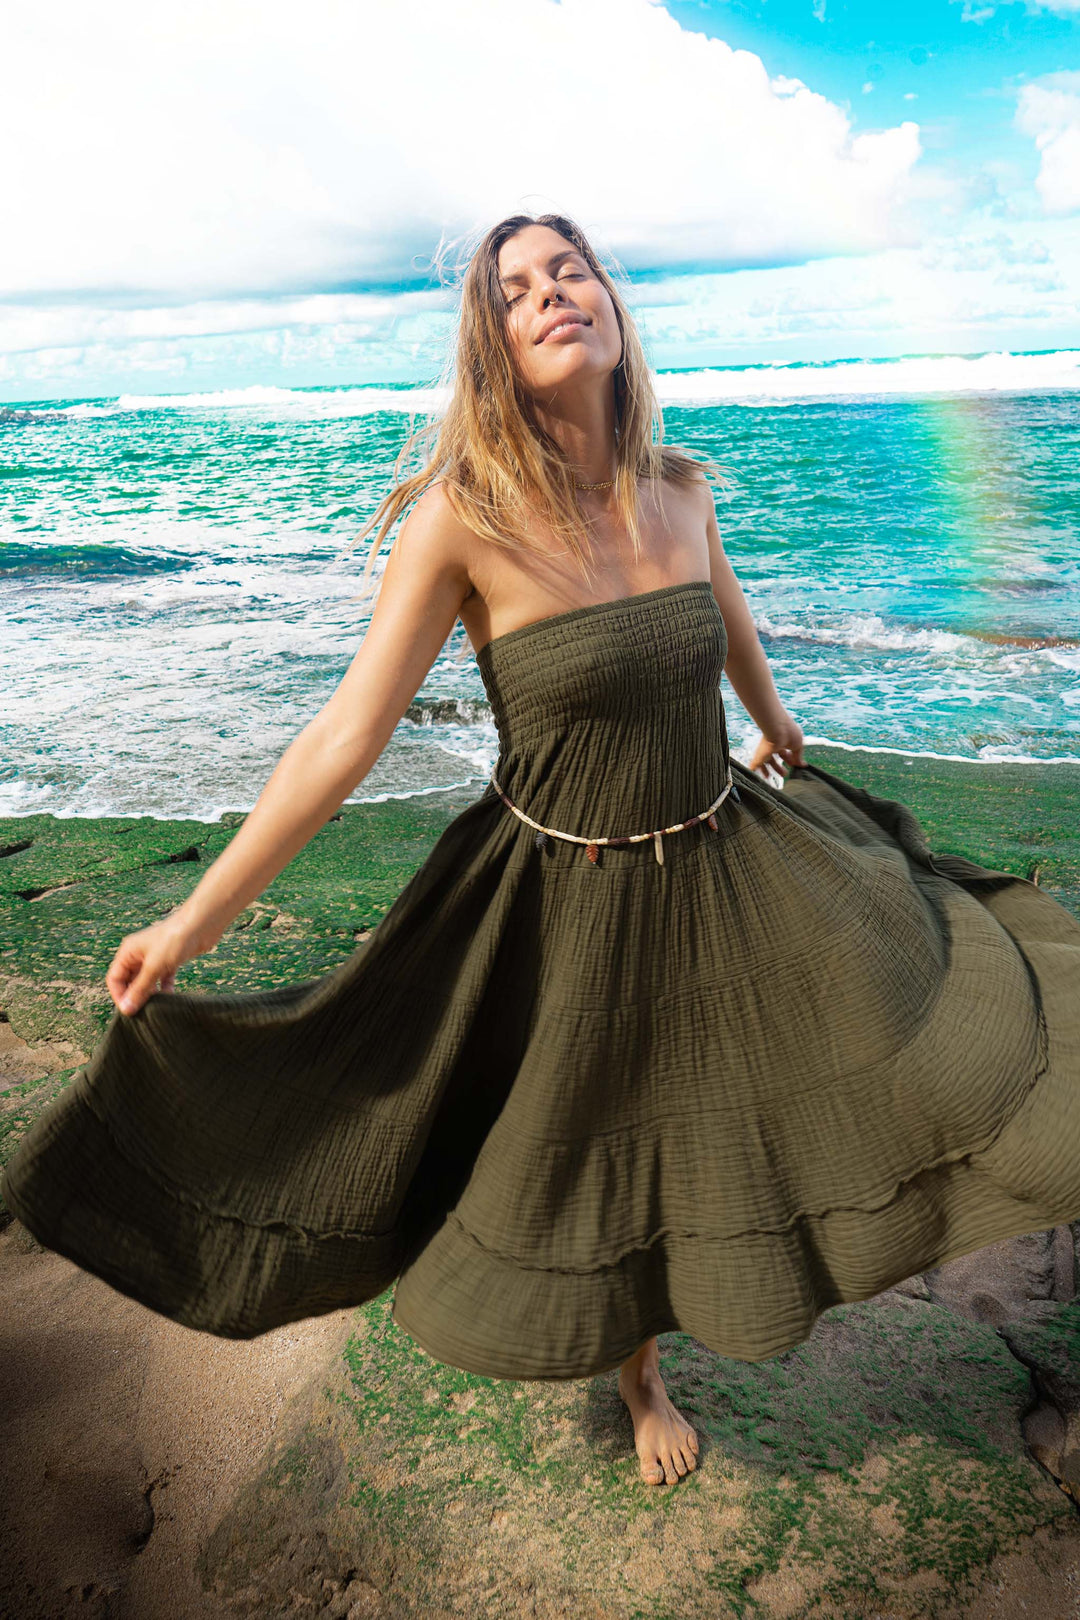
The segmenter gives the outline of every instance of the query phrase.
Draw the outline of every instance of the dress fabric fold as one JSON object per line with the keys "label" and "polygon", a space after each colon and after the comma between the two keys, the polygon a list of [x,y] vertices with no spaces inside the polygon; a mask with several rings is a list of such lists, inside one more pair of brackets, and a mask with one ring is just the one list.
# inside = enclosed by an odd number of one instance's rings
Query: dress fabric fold
{"label": "dress fabric fold", "polygon": [[496,778],[510,799],[541,825],[591,837],[643,833],[697,817],[733,781],[714,817],[653,840],[599,848],[535,835],[489,786],[449,824],[367,943],[326,975],[266,992],[153,994],[135,1016],[113,1015],[88,1061],[30,1128],[0,1181],[5,1202],[38,1240],[148,1306],[192,1328],[235,1339],[370,1299],[393,1285],[395,1320],[434,1357],[472,1372],[507,1378],[580,1378],[620,1364],[650,1335],[679,1328],[721,1354],[758,1361],[804,1341],[820,1313],[997,1240],[1080,1218],[1080,924],[1029,881],[930,850],[913,812],[808,764],[777,791],[730,759],[720,683],[728,640],[710,583],[693,581],[560,613],[495,638],[476,657],[500,740]]}

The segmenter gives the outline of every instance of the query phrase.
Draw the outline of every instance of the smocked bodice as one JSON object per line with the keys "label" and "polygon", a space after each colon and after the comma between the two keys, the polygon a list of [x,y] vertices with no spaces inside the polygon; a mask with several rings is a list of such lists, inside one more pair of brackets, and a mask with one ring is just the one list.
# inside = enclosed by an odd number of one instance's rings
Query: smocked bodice
{"label": "smocked bodice", "polygon": [[725,716],[719,685],[727,650],[725,625],[709,581],[693,581],[574,609],[520,627],[486,642],[476,657],[501,743],[494,773],[505,792],[534,819],[571,833],[623,835],[670,824],[702,812],[723,788],[728,756]]}

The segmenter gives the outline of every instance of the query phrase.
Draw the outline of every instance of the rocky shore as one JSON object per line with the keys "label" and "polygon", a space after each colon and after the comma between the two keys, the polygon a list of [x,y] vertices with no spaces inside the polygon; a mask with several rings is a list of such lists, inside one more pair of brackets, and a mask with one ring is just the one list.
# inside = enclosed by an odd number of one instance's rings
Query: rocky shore
{"label": "rocky shore", "polygon": [[[0,1612],[26,1620],[189,1620],[314,1615],[333,1620],[536,1616],[578,1619],[905,1620],[915,1616],[1076,1620],[1080,1598],[1080,1224],[998,1245],[821,1318],[807,1343],[766,1363],[740,1364],[673,1333],[660,1342],[669,1387],[703,1438],[700,1469],[673,1488],[643,1486],[613,1374],[584,1382],[513,1384],[473,1377],[431,1361],[391,1323],[388,1298],[240,1343],[192,1333],[145,1309],[46,1250],[0,1208],[0,1313],[6,1397],[0,1419]],[[0,819],[0,1163],[87,1056],[113,1010],[102,977],[120,938],[178,904],[244,818],[236,813],[216,822],[31,817]],[[182,990],[254,989],[327,972],[367,938],[450,818],[479,794],[472,789],[341,809],[209,954],[180,970]],[[814,748],[814,763],[914,808],[934,847],[1032,878],[1080,915],[1080,767],[980,766]]]}

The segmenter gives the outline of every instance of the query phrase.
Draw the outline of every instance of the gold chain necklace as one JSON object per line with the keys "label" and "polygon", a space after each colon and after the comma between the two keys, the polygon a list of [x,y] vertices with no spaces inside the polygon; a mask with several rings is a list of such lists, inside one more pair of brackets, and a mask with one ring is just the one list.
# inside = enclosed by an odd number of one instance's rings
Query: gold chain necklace
{"label": "gold chain necklace", "polygon": [[613,487],[614,480],[610,480],[595,482],[581,482],[574,479],[574,487],[579,490],[592,491],[601,490]]}

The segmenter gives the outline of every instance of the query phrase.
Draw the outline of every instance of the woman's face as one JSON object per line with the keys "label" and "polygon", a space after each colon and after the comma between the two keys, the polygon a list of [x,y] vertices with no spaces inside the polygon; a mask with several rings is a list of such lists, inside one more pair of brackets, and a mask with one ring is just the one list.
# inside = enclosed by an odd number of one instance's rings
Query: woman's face
{"label": "woman's face", "polygon": [[506,241],[498,254],[498,268],[506,303],[506,331],[522,382],[541,404],[567,385],[610,375],[621,360],[622,344],[612,299],[589,265],[572,244],[548,226],[528,226]]}

